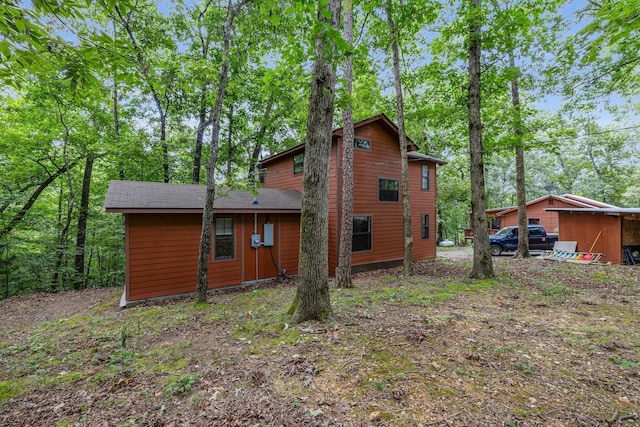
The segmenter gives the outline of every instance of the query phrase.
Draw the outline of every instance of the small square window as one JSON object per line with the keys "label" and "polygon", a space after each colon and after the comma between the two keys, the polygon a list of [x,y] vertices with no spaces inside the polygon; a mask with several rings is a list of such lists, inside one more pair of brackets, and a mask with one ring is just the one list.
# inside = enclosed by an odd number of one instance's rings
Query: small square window
{"label": "small square window", "polygon": [[371,141],[366,139],[360,138],[354,138],[354,148],[362,149],[367,150],[371,150]]}
{"label": "small square window", "polygon": [[389,179],[379,178],[379,194],[378,201],[388,201],[397,202],[399,199],[399,181],[395,179]]}
{"label": "small square window", "polygon": [[421,231],[422,239],[428,239],[429,237],[429,215],[427,214],[422,214],[421,219]]}
{"label": "small square window", "polygon": [[424,191],[429,189],[429,165],[422,165],[421,168],[421,187]]}
{"label": "small square window", "polygon": [[294,175],[302,174],[304,171],[304,153],[296,154],[293,158],[293,171]]}
{"label": "small square window", "polygon": [[233,218],[229,217],[215,217],[215,259],[218,260],[234,258],[234,225]]}
{"label": "small square window", "polygon": [[371,250],[371,216],[354,216],[353,219],[352,250],[354,252],[360,251]]}

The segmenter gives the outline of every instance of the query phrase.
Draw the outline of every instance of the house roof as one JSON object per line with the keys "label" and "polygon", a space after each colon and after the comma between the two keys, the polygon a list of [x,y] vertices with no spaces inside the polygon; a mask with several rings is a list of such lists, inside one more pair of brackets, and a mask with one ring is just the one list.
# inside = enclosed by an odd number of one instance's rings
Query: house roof
{"label": "house roof", "polygon": [[589,205],[593,207],[604,208],[617,208],[617,206],[597,201],[589,198],[571,194],[568,193],[561,196],[560,197],[578,202],[579,203],[583,203]]}
{"label": "house roof", "polygon": [[[202,185],[180,184],[171,184],[152,182],[118,181],[114,180],[110,182],[104,205],[107,212],[139,213],[144,212],[188,212],[201,213],[204,208],[206,192],[206,187]],[[299,212],[301,208],[301,195],[298,191],[266,188],[258,189],[256,195],[246,191],[222,188],[217,190],[214,205],[214,212]]]}
{"label": "house roof", "polygon": [[612,216],[630,216],[634,218],[640,218],[640,208],[626,208],[612,207],[610,208],[546,208],[547,211],[563,212],[580,213],[587,213],[600,214]]}
{"label": "house roof", "polygon": [[[399,131],[396,125],[384,114],[380,114],[354,123],[354,130],[372,123],[377,122],[381,123],[385,127],[393,133],[398,134]],[[260,163],[264,164],[286,156],[293,155],[303,152],[306,144],[302,143],[262,160]],[[415,151],[420,148],[412,142],[410,138],[407,138],[410,149],[409,153],[419,154],[422,157],[413,157],[414,160],[418,160],[431,161],[440,164],[446,164],[446,162],[437,158],[422,154]],[[343,127],[333,130],[332,137],[342,137]]]}
{"label": "house roof", "polygon": [[[567,193],[560,196],[556,195],[546,195],[530,201],[526,205],[528,206],[547,200],[551,198],[557,200],[562,201],[568,204],[576,206],[578,208],[618,208],[615,206],[611,205],[588,198]],[[517,205],[499,210],[493,210],[496,211],[495,217],[502,216],[517,209]],[[554,209],[546,209],[549,210],[556,210]]]}
{"label": "house roof", "polygon": [[448,163],[442,160],[428,155],[413,151],[411,151],[407,153],[407,155],[409,160],[418,161],[429,161],[444,165],[444,164]]}

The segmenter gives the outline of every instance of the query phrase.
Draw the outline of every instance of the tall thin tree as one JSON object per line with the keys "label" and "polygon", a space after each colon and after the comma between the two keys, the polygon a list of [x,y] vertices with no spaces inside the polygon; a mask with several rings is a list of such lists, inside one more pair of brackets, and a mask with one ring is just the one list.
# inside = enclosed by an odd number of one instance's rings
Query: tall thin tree
{"label": "tall thin tree", "polygon": [[388,25],[391,37],[391,46],[393,58],[394,81],[398,123],[399,141],[401,157],[401,188],[403,212],[404,251],[403,268],[403,275],[406,277],[413,275],[413,242],[411,222],[411,208],[409,192],[409,177],[408,166],[407,139],[405,129],[404,110],[404,106],[400,68],[399,35],[392,14],[392,0],[387,0],[385,4]]}
{"label": "tall thin tree", "polygon": [[468,96],[469,128],[470,164],[472,203],[472,225],[474,236],[474,259],[471,278],[481,278],[494,277],[493,266],[490,252],[486,214],[485,186],[483,156],[481,109],[481,39],[482,35],[481,31],[482,17],[481,0],[470,0],[468,14],[469,33],[468,44],[468,71],[469,75]]}
{"label": "tall thin tree", "polygon": [[199,250],[196,298],[196,303],[205,303],[207,299],[208,279],[208,264],[211,247],[211,237],[213,225],[213,209],[216,189],[215,180],[215,172],[218,156],[220,137],[220,124],[224,99],[228,82],[230,62],[229,58],[233,24],[234,20],[244,7],[250,5],[254,0],[243,0],[234,6],[232,0],[228,0],[227,17],[223,26],[223,53],[216,98],[211,117],[212,131],[209,157],[206,168],[206,195],[202,221],[202,227]]}
{"label": "tall thin tree", "polygon": [[[345,83],[345,95],[347,102],[342,112],[343,126],[342,140],[343,144],[342,157],[342,193],[340,241],[338,263],[336,275],[336,283],[338,288],[350,288],[354,286],[351,275],[351,269],[353,226],[353,192],[354,132],[351,100],[353,81],[353,65],[352,54],[348,53],[343,62],[343,76]],[[351,45],[353,44],[353,0],[344,0],[343,32],[345,41]]]}

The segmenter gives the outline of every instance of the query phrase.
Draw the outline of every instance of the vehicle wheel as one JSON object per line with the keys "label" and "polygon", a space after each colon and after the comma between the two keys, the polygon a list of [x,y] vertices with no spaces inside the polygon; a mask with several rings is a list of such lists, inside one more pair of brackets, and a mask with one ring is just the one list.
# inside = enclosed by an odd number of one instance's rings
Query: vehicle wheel
{"label": "vehicle wheel", "polygon": [[491,245],[490,249],[491,251],[491,255],[494,256],[498,256],[502,254],[502,248],[498,245]]}

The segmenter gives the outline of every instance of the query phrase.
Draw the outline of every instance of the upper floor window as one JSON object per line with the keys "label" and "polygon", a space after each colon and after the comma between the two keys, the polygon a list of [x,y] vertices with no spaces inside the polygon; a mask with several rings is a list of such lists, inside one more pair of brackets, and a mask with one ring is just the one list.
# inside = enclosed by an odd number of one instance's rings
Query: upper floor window
{"label": "upper floor window", "polygon": [[379,192],[378,201],[393,201],[397,202],[399,199],[399,181],[395,179],[391,179],[379,178]]}
{"label": "upper floor window", "polygon": [[217,260],[234,258],[234,226],[232,217],[215,217],[215,259]]}
{"label": "upper floor window", "polygon": [[352,252],[360,251],[371,250],[371,216],[353,216]]}
{"label": "upper floor window", "polygon": [[355,139],[354,137],[354,148],[369,150],[371,149],[371,141],[366,139],[356,137]]}
{"label": "upper floor window", "polygon": [[293,158],[293,171],[294,175],[300,174],[304,172],[304,153],[296,154]]}
{"label": "upper floor window", "polygon": [[421,187],[424,191],[429,189],[429,165],[425,164],[424,163],[421,167]]}

